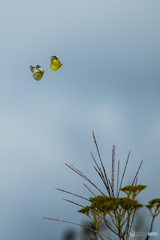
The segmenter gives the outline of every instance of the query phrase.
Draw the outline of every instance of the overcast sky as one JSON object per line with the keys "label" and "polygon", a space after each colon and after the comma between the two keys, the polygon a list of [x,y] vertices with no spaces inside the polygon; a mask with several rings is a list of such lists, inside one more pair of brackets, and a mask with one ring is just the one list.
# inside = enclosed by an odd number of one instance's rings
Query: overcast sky
{"label": "overcast sky", "polygon": [[[111,178],[111,165],[112,147],[115,143],[116,151],[116,166],[119,158],[121,161],[120,174],[122,174],[129,150],[131,150],[130,158],[124,181],[124,186],[131,183],[142,159],[143,163],[139,175],[138,184],[143,184],[148,186],[139,196],[139,200],[145,205],[151,199],[160,197],[159,183],[160,179],[160,35],[160,2],[144,0],[139,1],[79,0],[63,0],[59,1],[51,0],[6,1],[2,0],[0,12],[0,30],[1,34],[0,43],[1,48],[0,69],[0,152],[1,165],[0,172],[1,207],[0,222],[1,227],[0,239],[7,240],[61,240],[63,229],[68,229],[68,224],[41,219],[44,217],[49,217],[81,223],[82,215],[77,213],[78,207],[62,200],[62,197],[70,199],[84,205],[88,203],[54,189],[55,187],[64,189],[89,198],[92,194],[85,189],[82,183],[86,183],[83,179],[66,167],[64,163],[72,164],[86,175],[107,194],[93,167],[95,165],[90,154],[91,150],[98,162],[98,158],[92,135],[92,129],[94,131],[102,158],[109,178]],[[30,70],[30,65],[34,66],[39,65],[45,70],[43,78],[39,82],[35,81]],[[53,54],[57,56],[64,65],[54,73],[50,68],[50,58]],[[160,226],[160,217],[155,219],[156,226]],[[148,224],[152,220],[148,211]]]}

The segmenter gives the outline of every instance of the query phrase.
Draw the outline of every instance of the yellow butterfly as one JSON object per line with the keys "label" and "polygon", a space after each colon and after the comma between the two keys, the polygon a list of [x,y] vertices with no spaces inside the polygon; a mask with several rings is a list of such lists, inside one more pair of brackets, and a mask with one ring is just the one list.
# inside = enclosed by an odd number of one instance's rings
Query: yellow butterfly
{"label": "yellow butterfly", "polygon": [[34,73],[33,76],[34,79],[38,81],[41,79],[44,73],[44,71],[38,64],[36,67],[30,66],[30,70]]}
{"label": "yellow butterfly", "polygon": [[60,61],[56,56],[51,56],[51,61],[50,68],[54,71],[55,71],[63,65]]}

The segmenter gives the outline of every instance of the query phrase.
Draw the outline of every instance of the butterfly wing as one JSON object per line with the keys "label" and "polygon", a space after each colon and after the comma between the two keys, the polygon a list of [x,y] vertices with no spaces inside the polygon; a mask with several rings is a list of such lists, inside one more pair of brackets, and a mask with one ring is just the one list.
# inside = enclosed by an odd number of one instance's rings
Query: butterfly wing
{"label": "butterfly wing", "polygon": [[54,71],[55,71],[63,65],[60,61],[56,56],[51,56],[51,61],[50,68]]}
{"label": "butterfly wing", "polygon": [[38,81],[41,79],[44,73],[44,71],[38,64],[36,67],[30,66],[30,70],[34,73],[33,76],[34,79]]}

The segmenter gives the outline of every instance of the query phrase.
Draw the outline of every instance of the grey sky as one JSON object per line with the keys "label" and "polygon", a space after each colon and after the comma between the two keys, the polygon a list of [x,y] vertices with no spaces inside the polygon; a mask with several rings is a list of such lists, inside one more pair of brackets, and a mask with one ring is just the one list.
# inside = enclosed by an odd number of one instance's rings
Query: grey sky
{"label": "grey sky", "polygon": [[[159,171],[160,167],[160,66],[160,1],[92,1],[86,0],[78,1],[68,0],[56,1],[52,0],[40,1],[1,1],[0,18],[1,42],[0,75],[1,80],[0,93],[0,110],[1,114],[0,127],[0,150],[1,168],[0,172],[1,192],[1,213],[0,220],[1,226],[0,239],[7,240],[24,240],[61,239],[62,230],[69,227],[63,223],[44,220],[41,217],[50,217],[72,221],[80,223],[82,216],[77,212],[78,208],[64,201],[60,198],[73,198],[54,189],[55,186],[87,197],[91,194],[85,190],[82,184],[84,181],[66,167],[64,163],[72,164],[89,177],[105,191],[93,168],[94,164],[90,155],[91,150],[98,160],[92,136],[92,130],[94,130],[98,144],[108,175],[111,176],[111,156],[113,143],[116,147],[116,160],[121,159],[121,175],[129,150],[132,150],[124,184],[128,184],[134,176],[142,159],[144,160],[139,177],[139,184],[148,185],[147,189],[141,195],[141,200],[145,205],[150,199],[160,197],[159,185],[160,179]],[[29,66],[39,64],[45,71],[43,78],[38,82],[33,79]],[[50,68],[50,58],[55,54],[64,65],[54,73]],[[160,226],[160,218],[156,218],[156,225]]]}

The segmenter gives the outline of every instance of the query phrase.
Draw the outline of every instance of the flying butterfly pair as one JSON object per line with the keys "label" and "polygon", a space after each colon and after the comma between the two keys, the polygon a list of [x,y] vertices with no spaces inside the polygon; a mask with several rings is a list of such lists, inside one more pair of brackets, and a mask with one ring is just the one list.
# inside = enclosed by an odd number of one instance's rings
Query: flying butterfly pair
{"label": "flying butterfly pair", "polygon": [[[36,67],[30,66],[30,69],[33,73],[33,78],[38,81],[41,79],[44,73],[44,70],[40,67],[42,66],[37,65]],[[56,56],[51,56],[51,60],[50,58],[51,62],[50,67],[53,71],[55,71],[61,67],[63,65],[60,61]]]}

